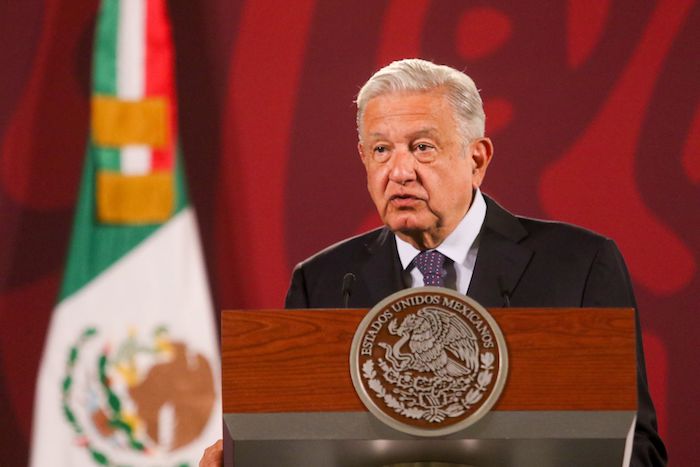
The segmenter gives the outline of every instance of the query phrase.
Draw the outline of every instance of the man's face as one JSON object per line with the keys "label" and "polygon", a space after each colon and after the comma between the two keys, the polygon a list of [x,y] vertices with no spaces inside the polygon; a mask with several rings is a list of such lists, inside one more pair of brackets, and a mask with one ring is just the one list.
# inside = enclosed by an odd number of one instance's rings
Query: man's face
{"label": "man's face", "polygon": [[488,138],[479,138],[470,142],[465,140],[459,132],[452,108],[441,90],[437,89],[429,92],[407,92],[387,94],[372,99],[367,103],[362,121],[361,138],[358,148],[367,173],[368,190],[384,223],[399,236],[421,249],[436,247],[454,230],[466,213],[472,201],[472,190],[481,184],[492,153],[492,147]]}

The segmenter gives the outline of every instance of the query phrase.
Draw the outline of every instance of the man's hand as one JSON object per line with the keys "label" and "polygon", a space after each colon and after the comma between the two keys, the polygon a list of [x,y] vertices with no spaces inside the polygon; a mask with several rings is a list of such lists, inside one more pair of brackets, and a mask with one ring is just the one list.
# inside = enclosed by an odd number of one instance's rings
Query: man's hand
{"label": "man's hand", "polygon": [[223,440],[220,439],[212,445],[205,449],[204,453],[199,463],[199,467],[223,467]]}

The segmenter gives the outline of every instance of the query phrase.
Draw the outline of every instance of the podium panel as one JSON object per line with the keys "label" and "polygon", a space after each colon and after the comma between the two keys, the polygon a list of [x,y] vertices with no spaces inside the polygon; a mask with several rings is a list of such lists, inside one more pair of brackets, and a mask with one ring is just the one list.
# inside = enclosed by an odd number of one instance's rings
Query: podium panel
{"label": "podium panel", "polygon": [[405,434],[384,425],[368,412],[353,389],[349,368],[349,354],[353,333],[367,310],[277,310],[227,311],[222,314],[222,378],[225,421],[233,441],[235,467],[272,465],[375,466],[428,461],[476,466],[623,465],[626,438],[632,434],[636,409],[636,369],[633,309],[489,309],[504,333],[510,360],[510,370],[504,391],[492,411],[470,427],[446,437],[425,439]]}

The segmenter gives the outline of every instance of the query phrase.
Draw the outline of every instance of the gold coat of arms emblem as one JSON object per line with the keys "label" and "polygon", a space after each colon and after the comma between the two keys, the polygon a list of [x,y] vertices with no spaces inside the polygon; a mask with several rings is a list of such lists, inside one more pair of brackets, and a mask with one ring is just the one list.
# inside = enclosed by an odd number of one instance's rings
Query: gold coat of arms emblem
{"label": "gold coat of arms emblem", "polygon": [[350,356],[351,375],[356,391],[364,404],[378,419],[397,430],[417,436],[443,436],[459,431],[473,424],[489,411],[499,398],[507,377],[508,363],[506,344],[499,326],[487,310],[472,299],[449,289],[434,287],[423,287],[400,291],[386,298],[370,310],[358,327],[353,340]]}

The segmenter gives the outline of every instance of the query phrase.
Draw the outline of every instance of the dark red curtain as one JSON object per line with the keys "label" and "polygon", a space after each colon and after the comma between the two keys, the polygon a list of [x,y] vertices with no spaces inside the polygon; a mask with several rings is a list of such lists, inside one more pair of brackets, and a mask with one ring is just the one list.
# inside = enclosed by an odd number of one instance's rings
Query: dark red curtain
{"label": "dark red curtain", "polygon": [[[700,6],[693,0],[570,0],[530,2],[433,0],[392,1],[172,0],[170,4],[175,36],[182,140],[193,202],[197,210],[213,295],[218,308],[281,307],[291,267],[297,262],[322,247],[377,224],[356,151],[353,99],[359,87],[375,69],[397,58],[417,56],[465,69],[476,81],[485,100],[488,132],[496,145],[496,155],[483,189],[515,213],[574,222],[615,238],[626,258],[634,281],[643,325],[651,390],[674,465],[691,465],[700,455],[696,441],[700,364],[696,357],[700,326],[700,273],[697,269],[700,249]],[[0,395],[0,457],[2,465],[23,465],[28,457],[35,375],[63,267],[87,133],[90,60],[97,0],[25,0],[0,2]]]}

